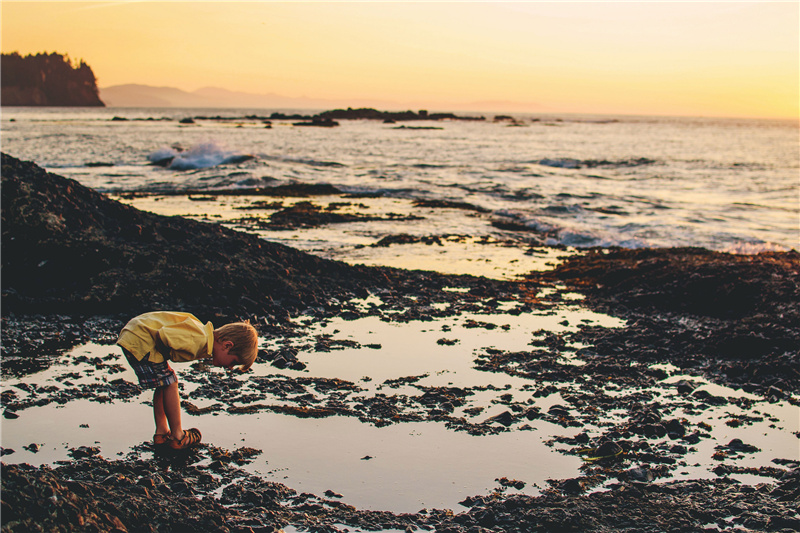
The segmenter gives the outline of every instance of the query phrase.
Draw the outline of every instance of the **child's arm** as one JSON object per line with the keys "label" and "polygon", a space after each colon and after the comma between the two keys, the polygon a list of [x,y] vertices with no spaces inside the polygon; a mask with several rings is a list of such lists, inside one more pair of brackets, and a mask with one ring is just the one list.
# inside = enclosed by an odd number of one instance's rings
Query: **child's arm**
{"label": "child's arm", "polygon": [[171,349],[164,339],[162,339],[161,333],[164,328],[156,332],[155,339],[155,346],[157,351],[163,355],[166,360],[170,358]]}

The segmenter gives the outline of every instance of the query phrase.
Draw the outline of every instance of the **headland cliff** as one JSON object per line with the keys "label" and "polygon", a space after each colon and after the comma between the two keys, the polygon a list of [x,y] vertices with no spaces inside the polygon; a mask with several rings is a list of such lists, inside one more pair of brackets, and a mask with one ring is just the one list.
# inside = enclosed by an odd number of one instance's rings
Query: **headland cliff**
{"label": "headland cliff", "polygon": [[104,103],[100,100],[95,76],[90,66],[82,61],[73,64],[69,57],[58,53],[40,53],[35,55],[21,56],[16,52],[2,55],[1,68],[2,92],[0,99],[1,106],[37,106],[104,107]]}

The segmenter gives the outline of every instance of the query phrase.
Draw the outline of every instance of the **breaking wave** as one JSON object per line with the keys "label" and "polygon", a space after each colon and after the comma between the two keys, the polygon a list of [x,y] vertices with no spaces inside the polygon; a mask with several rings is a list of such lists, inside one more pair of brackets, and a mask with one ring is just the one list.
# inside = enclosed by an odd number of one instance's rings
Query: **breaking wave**
{"label": "breaking wave", "polygon": [[180,146],[165,147],[153,152],[147,157],[152,164],[175,170],[193,170],[207,168],[227,164],[235,164],[254,159],[252,155],[226,150],[214,142],[209,142],[195,145],[184,151]]}

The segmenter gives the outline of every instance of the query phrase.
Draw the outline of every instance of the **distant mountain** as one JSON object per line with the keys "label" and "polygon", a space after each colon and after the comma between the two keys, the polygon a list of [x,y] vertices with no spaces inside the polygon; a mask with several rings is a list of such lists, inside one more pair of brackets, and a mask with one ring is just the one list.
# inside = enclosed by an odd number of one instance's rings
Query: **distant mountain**
{"label": "distant mountain", "polygon": [[[257,94],[233,91],[215,87],[208,87],[189,92],[169,87],[157,87],[135,84],[128,84],[100,88],[100,95],[109,107],[167,107],[222,108],[326,109],[331,107],[352,105],[352,101],[341,101],[302,97],[288,97],[272,93],[266,94]],[[385,106],[397,105],[390,102],[375,100],[358,101],[358,105]]]}
{"label": "distant mountain", "polygon": [[1,106],[87,106],[100,107],[105,106],[98,95],[95,75],[89,65],[82,61],[74,64],[69,57],[58,53],[40,53],[35,55],[21,56],[16,52],[0,56],[0,77],[2,89],[0,100]]}
{"label": "distant mountain", "polygon": [[110,107],[217,107],[214,103],[205,97],[174,88],[168,87],[158,87],[136,84],[125,84],[100,89],[101,98]]}
{"label": "distant mountain", "polygon": [[484,101],[436,106],[421,104],[400,103],[386,100],[372,99],[358,99],[342,100],[301,97],[289,97],[272,93],[261,94],[233,91],[216,87],[206,87],[190,92],[170,87],[158,87],[136,84],[127,84],[100,88],[100,96],[107,105],[113,107],[165,107],[285,109],[303,110],[344,108],[351,107],[367,107],[391,110],[428,109],[432,110],[487,112],[540,112],[544,110],[539,104],[505,101]]}

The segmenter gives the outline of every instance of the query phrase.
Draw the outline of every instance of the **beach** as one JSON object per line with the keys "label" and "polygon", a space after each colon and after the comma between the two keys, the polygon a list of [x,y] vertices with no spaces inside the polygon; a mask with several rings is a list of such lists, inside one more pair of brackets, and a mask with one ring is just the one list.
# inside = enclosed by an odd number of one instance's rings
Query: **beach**
{"label": "beach", "polygon": [[[354,198],[352,190],[293,187],[228,196],[199,191],[102,193],[3,154],[3,530],[124,531],[646,531],[718,529],[789,531],[799,527],[798,386],[798,283],[800,256],[793,250],[738,255],[696,247],[567,247],[551,229],[488,235],[441,231],[439,225],[379,237],[382,247],[353,243],[347,254],[374,251],[377,265],[305,252],[320,235],[364,216],[410,229],[422,212],[438,221],[486,221],[479,205],[453,200],[418,204],[399,198]],[[196,364],[179,367],[187,423],[204,429],[204,444],[185,454],[160,454],[148,441],[148,394],[142,392],[113,342],[128,317],[155,308],[185,309],[214,322],[250,318],[264,338],[252,373],[239,376]],[[234,208],[258,203],[282,202],[277,219],[236,220]],[[437,264],[435,249],[449,250],[462,271],[439,272],[408,267]],[[303,234],[295,248],[263,235],[294,231]],[[512,255],[488,254],[487,261],[474,261],[487,246]]]}
{"label": "beach", "polygon": [[0,532],[223,533],[561,533],[800,532],[800,60],[798,2],[211,2],[3,2],[0,113]]}

